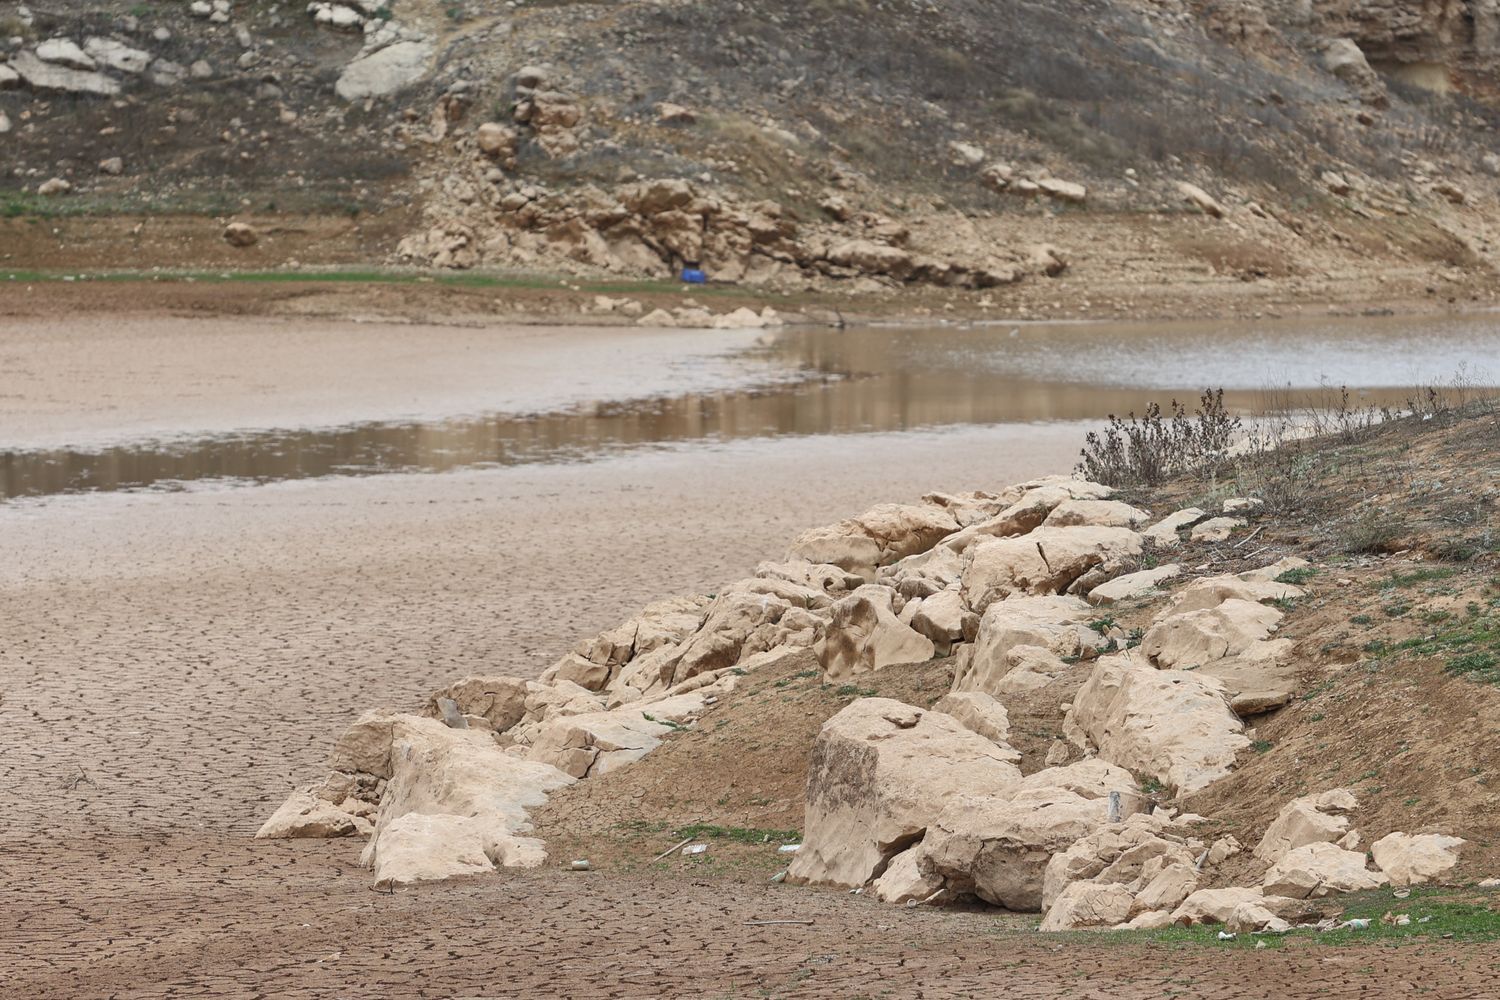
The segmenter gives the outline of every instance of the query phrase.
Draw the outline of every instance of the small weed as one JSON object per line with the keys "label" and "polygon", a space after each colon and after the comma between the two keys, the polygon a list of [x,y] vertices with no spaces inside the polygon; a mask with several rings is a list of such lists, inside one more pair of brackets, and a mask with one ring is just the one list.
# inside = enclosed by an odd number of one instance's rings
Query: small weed
{"label": "small weed", "polygon": [[1148,795],[1153,795],[1162,792],[1165,787],[1159,780],[1154,777],[1149,777],[1140,784],[1141,791]]}
{"label": "small weed", "polygon": [[1283,572],[1275,578],[1275,582],[1292,585],[1301,585],[1317,575],[1318,571],[1316,567],[1309,566],[1294,568]]}
{"label": "small weed", "polygon": [[1100,635],[1104,635],[1116,626],[1116,620],[1111,617],[1105,617],[1088,622],[1088,627]]}
{"label": "small weed", "polygon": [[1255,752],[1263,754],[1270,751],[1273,745],[1269,740],[1257,740],[1251,745]]}
{"label": "small weed", "polygon": [[842,698],[859,698],[874,697],[878,694],[874,689],[862,688],[852,684],[848,684],[838,687],[834,692],[835,696]]}
{"label": "small weed", "polygon": [[1448,567],[1425,567],[1407,573],[1393,572],[1388,580],[1381,586],[1388,587],[1408,588],[1421,583],[1447,579],[1455,575],[1457,571]]}

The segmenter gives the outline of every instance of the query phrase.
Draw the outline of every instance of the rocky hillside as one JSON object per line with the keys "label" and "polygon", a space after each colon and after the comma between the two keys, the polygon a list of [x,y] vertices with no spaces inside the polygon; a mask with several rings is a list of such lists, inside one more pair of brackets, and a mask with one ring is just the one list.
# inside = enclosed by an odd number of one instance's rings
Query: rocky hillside
{"label": "rocky hillside", "polygon": [[1151,277],[1191,269],[1250,280],[1313,279],[1379,262],[1427,282],[1489,265],[1500,159],[1488,151],[1494,117],[1496,12],[1490,0],[1417,4],[1118,0],[762,3],[430,3],[425,0],[324,0],[303,6],[200,0],[192,3],[0,5],[0,132],[4,132],[6,216],[206,213],[249,221],[267,243],[237,235],[246,263],[287,263],[296,241],[276,251],[276,221],[290,212],[386,215],[403,220],[387,242],[366,248],[372,263],[507,267],[661,276],[698,263],[717,279],[790,285],[810,281],[990,287],[1097,263]]}

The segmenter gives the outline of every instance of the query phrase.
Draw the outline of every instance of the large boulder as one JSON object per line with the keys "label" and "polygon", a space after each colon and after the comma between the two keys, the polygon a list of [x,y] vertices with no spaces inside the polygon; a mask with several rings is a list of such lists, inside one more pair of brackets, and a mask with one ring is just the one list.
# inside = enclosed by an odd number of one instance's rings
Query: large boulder
{"label": "large boulder", "polygon": [[1361,891],[1388,884],[1389,878],[1381,873],[1368,871],[1365,866],[1365,855],[1361,852],[1345,850],[1331,843],[1315,842],[1294,849],[1286,853],[1268,870],[1263,879],[1264,894],[1298,899],[1323,897],[1331,894]]}
{"label": "large boulder", "polygon": [[908,618],[911,628],[930,639],[938,655],[949,655],[954,644],[961,642],[967,631],[971,633],[977,625],[978,617],[968,610],[957,590],[943,590],[929,596],[918,599],[916,608]]}
{"label": "large boulder", "polygon": [[1397,832],[1377,840],[1370,849],[1375,862],[1393,885],[1404,886],[1431,881],[1449,872],[1459,862],[1458,852],[1467,842],[1460,838],[1437,834],[1415,835]]}
{"label": "large boulder", "polygon": [[50,91],[109,97],[118,95],[121,89],[118,81],[102,72],[76,69],[43,60],[34,53],[22,50],[12,54],[9,65],[33,90]]}
{"label": "large boulder", "polygon": [[1253,650],[1256,644],[1265,641],[1283,616],[1277,609],[1247,600],[1229,599],[1211,608],[1174,614],[1155,625],[1145,633],[1140,648],[1151,661],[1163,668],[1195,669],[1227,657],[1241,655]]}
{"label": "large boulder", "polygon": [[897,664],[925,662],[934,656],[935,648],[932,640],[903,623],[891,610],[891,598],[895,595],[889,589],[871,585],[864,587],[834,603],[823,637],[814,647],[826,680],[837,681]]}
{"label": "large boulder", "polygon": [[371,824],[362,817],[348,812],[336,805],[316,796],[310,790],[300,789],[293,792],[285,802],[265,822],[255,835],[257,839],[279,839],[294,838],[327,839],[371,832]]}
{"label": "large boulder", "polygon": [[484,867],[477,859],[483,856],[490,866],[538,865],[545,856],[538,841],[531,837],[528,811],[544,803],[549,793],[575,780],[549,764],[523,760],[502,750],[488,734],[473,730],[452,729],[433,719],[397,715],[392,721],[393,738],[388,753],[390,779],[382,799],[374,833],[361,860],[375,870],[377,884],[385,886],[471,873]]}
{"label": "large boulder", "polygon": [[967,728],[998,744],[1002,744],[1009,748],[1009,717],[1004,705],[989,695],[982,692],[955,692],[944,696],[932,705],[932,710],[950,715]]}
{"label": "large boulder", "polygon": [[421,41],[400,41],[357,57],[344,68],[335,85],[336,95],[347,101],[386,96],[399,92],[421,79],[430,69],[435,49],[430,43]]}
{"label": "large boulder", "polygon": [[779,644],[776,627],[785,613],[793,607],[788,602],[772,595],[739,591],[720,594],[708,607],[701,626],[659,665],[658,674],[665,686],[671,687],[701,673],[735,665],[742,658],[770,649]]}
{"label": "large boulder", "polygon": [[1116,577],[1093,588],[1088,592],[1087,599],[1090,604],[1096,606],[1107,606],[1123,600],[1154,594],[1162,583],[1181,575],[1181,567],[1177,564],[1169,564]]}
{"label": "large boulder", "polygon": [[927,828],[918,861],[920,871],[943,877],[946,889],[974,895],[987,902],[1020,912],[1041,912],[1045,871],[1052,857],[1108,821],[1108,800],[1085,798],[1065,789],[1021,790],[1012,798],[960,795],[952,798],[935,822]]}
{"label": "large boulder", "polygon": [[1098,526],[1135,528],[1150,520],[1149,512],[1115,500],[1081,499],[1067,499],[1053,508],[1042,523],[1042,527]]}
{"label": "large boulder", "polygon": [[946,536],[959,530],[959,525],[949,510],[932,505],[880,504],[856,517],[805,532],[794,540],[788,551],[788,559],[835,565],[861,576],[866,580],[874,580],[877,567],[893,563],[905,557],[927,551]]}
{"label": "large boulder", "polygon": [[452,700],[463,715],[483,718],[495,733],[504,733],[520,722],[525,714],[529,683],[519,678],[503,676],[493,677],[472,676],[464,678],[433,694],[427,706],[427,714],[432,717],[441,716],[440,703],[442,699]]}
{"label": "large boulder", "polygon": [[1009,793],[1020,784],[1021,776],[1006,749],[968,729],[944,713],[924,711],[889,699],[872,698],[855,701],[823,725],[810,758],[803,843],[790,869],[790,879],[796,883],[856,887],[882,875],[895,857],[919,841],[947,803],[967,794],[983,802]]}
{"label": "large boulder", "polygon": [[[974,690],[998,695],[1006,690],[1004,683],[1008,676],[1034,657],[1030,651],[1039,651],[1057,658],[1078,656],[1081,652],[1103,646],[1105,639],[1085,623],[1095,614],[1087,603],[1077,597],[1052,595],[1036,597],[1017,597],[991,603],[980,618],[973,646],[956,671],[953,689],[957,691]],[[1026,655],[1015,655],[1024,650]]]}
{"label": "large boulder", "polygon": [[993,602],[1015,595],[1061,594],[1092,569],[1117,567],[1128,557],[1138,556],[1142,552],[1140,535],[1128,528],[1078,526],[1057,528],[1042,527],[1021,536],[995,539],[978,543],[966,552],[961,592],[970,608],[981,613]]}
{"label": "large boulder", "polygon": [[1357,799],[1350,790],[1334,789],[1293,799],[1282,807],[1254,850],[1255,857],[1273,865],[1290,852],[1309,844],[1338,842],[1350,833],[1350,814],[1358,808]]}
{"label": "large boulder", "polygon": [[641,758],[657,747],[664,736],[698,716],[704,708],[703,694],[694,692],[647,703],[637,702],[611,711],[559,717],[543,725],[531,745],[526,759],[547,764],[574,778],[597,776]]}
{"label": "large boulder", "polygon": [[1127,886],[1119,883],[1079,881],[1069,884],[1047,910],[1038,930],[1046,932],[1098,928],[1109,928],[1124,922],[1130,915],[1134,895]]}
{"label": "large boulder", "polygon": [[1132,770],[1154,776],[1179,795],[1198,791],[1231,771],[1238,752],[1250,746],[1241,721],[1231,710],[1221,682],[1193,671],[1155,670],[1136,649],[1099,659],[1086,683],[1080,688],[1065,719],[1065,732],[1087,737],[1106,759]]}

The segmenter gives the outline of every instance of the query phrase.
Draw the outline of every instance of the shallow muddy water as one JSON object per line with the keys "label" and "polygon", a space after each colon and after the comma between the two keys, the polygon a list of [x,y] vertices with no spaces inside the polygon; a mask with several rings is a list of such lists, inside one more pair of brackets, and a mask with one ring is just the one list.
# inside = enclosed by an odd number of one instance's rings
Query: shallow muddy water
{"label": "shallow muddy water", "polygon": [[[1437,383],[1493,384],[1500,369],[1500,320],[1485,315],[1446,318],[1373,318],[1233,323],[1024,325],[792,329],[761,334],[619,330],[526,333],[520,343],[486,344],[484,331],[443,332],[442,328],[381,331],[382,343],[398,342],[396,352],[360,352],[357,335],[297,346],[313,364],[327,364],[339,400],[303,411],[271,370],[235,405],[234,418],[250,429],[223,431],[213,391],[188,399],[161,420],[140,423],[153,432],[103,444],[29,448],[25,432],[29,384],[24,367],[46,364],[45,345],[0,376],[0,390],[14,434],[0,429],[0,499],[128,488],[176,489],[197,481],[258,483],[311,477],[457,469],[583,460],[650,446],[754,438],[903,431],[957,426],[1094,420],[1176,398],[1191,403],[1203,387],[1224,387],[1230,406],[1249,415],[1336,397],[1348,385],[1352,405],[1401,406],[1416,386]],[[423,389],[417,397],[390,389],[417,364]],[[150,417],[154,400],[113,400],[103,413],[138,410]],[[199,360],[207,368],[233,369],[240,357],[233,350]],[[203,372],[173,372],[169,364],[158,377],[208,378]],[[384,411],[389,417],[327,422],[345,412],[366,417]],[[506,366],[511,346],[526,363]]]}

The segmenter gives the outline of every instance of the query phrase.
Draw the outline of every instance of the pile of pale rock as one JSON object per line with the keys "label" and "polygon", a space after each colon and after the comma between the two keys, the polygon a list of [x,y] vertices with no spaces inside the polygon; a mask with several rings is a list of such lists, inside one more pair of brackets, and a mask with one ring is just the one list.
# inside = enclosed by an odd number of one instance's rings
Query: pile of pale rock
{"label": "pile of pale rock", "polygon": [[[527,814],[554,790],[638,761],[675,730],[691,726],[747,674],[800,657],[836,683],[896,665],[954,657],[953,689],[929,710],[878,697],[857,699],[823,726],[810,760],[803,842],[787,881],[864,890],[887,902],[913,903],[975,898],[1013,910],[1044,913],[1042,928],[1143,927],[1220,921],[1248,931],[1275,931],[1319,917],[1329,894],[1435,878],[1456,864],[1457,838],[1392,834],[1371,847],[1378,871],[1368,870],[1349,821],[1355,798],[1338,790],[1289,802],[1254,850],[1267,869],[1258,887],[1209,889],[1215,867],[1242,849],[1230,836],[1205,844],[1192,835],[1202,817],[1155,808],[1138,789],[1148,780],[1177,795],[1200,791],[1227,774],[1250,742],[1242,719],[1284,704],[1294,693],[1287,640],[1272,638],[1283,613],[1271,604],[1303,593],[1278,577],[1306,563],[1294,559],[1242,574],[1201,577],[1175,590],[1135,645],[1098,610],[1125,599],[1158,600],[1160,585],[1183,573],[1175,564],[1136,569],[1189,538],[1217,539],[1256,504],[1228,501],[1222,516],[1191,508],[1155,521],[1099,484],[1055,476],[992,493],[931,494],[918,504],[887,504],[798,537],[784,558],[708,597],[673,598],[581,644],[535,680],[471,676],[434,695],[424,715],[371,712],[338,741],[328,778],[293,795],[264,826],[261,836],[371,835],[364,858],[384,885],[542,863],[546,846],[532,836]],[[1010,742],[1005,699],[1042,688],[1075,668],[1089,675],[1065,711],[1062,729],[1081,757],[1060,740],[1030,775]]]}
{"label": "pile of pale rock", "polygon": [[180,66],[112,38],[91,35],[81,45],[68,37],[54,37],[41,42],[31,49],[23,49],[13,53],[7,62],[0,62],[0,89],[23,84],[35,90],[110,97],[121,93],[121,77],[144,76],[161,85],[172,85],[180,82],[185,72]]}

